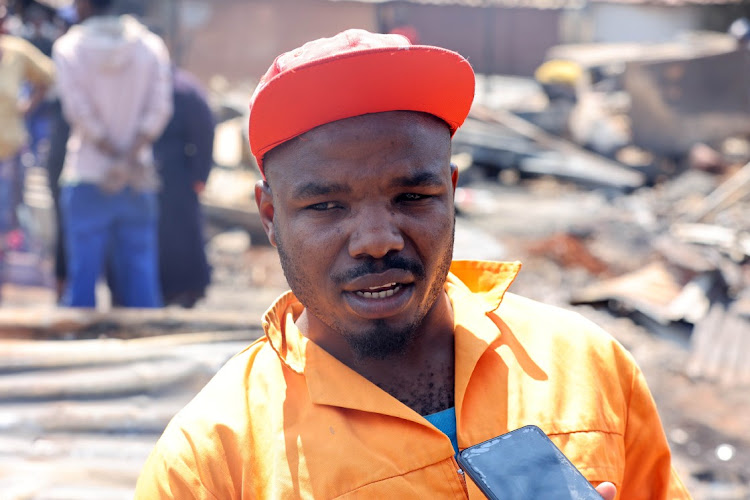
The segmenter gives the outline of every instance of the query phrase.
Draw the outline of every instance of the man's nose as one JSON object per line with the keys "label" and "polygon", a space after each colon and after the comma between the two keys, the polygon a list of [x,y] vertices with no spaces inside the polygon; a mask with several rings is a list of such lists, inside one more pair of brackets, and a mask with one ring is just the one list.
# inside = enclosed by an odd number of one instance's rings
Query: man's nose
{"label": "man's nose", "polygon": [[357,258],[364,257],[381,258],[393,251],[401,251],[404,247],[404,238],[394,215],[390,211],[364,210],[352,221],[353,227],[349,242],[349,252],[352,257]]}

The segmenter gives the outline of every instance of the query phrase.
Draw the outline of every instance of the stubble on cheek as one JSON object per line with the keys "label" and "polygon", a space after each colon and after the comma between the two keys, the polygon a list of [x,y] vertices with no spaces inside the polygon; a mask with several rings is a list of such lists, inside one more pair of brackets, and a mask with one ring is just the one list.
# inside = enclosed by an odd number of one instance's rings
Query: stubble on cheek
{"label": "stubble on cheek", "polygon": [[336,325],[331,315],[324,310],[324,301],[328,300],[325,294],[325,283],[321,283],[319,279],[315,279],[309,271],[316,266],[313,260],[319,256],[320,252],[311,252],[304,249],[292,248],[288,246],[286,238],[281,231],[276,231],[276,246],[283,272],[289,286],[296,297],[309,313],[330,328],[337,330]]}

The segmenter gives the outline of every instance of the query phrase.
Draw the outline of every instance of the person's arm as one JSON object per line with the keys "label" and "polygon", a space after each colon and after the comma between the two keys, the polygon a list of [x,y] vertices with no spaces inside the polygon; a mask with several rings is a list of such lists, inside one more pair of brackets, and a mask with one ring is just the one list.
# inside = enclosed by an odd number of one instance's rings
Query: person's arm
{"label": "person's arm", "polygon": [[72,128],[78,129],[98,147],[107,153],[107,148],[114,149],[106,136],[104,123],[100,120],[93,108],[86,92],[87,86],[80,80],[87,76],[76,71],[69,60],[62,52],[57,42],[53,47],[53,59],[56,70],[58,92],[64,116]]}
{"label": "person's arm", "polygon": [[28,98],[19,104],[20,112],[25,115],[36,109],[41,102],[45,97],[48,90],[54,79],[54,65],[51,59],[45,55],[30,43],[23,41],[23,49],[22,53],[25,61],[25,70],[24,79],[31,84],[32,90]]}
{"label": "person's arm", "polygon": [[[210,491],[201,477],[205,474],[210,477],[210,473],[202,469],[203,464],[195,456],[195,444],[182,429],[172,429],[174,424],[170,424],[166,431],[158,441],[142,468],[136,486],[134,500],[220,500],[219,496]],[[203,458],[209,457],[209,450],[202,449]]]}
{"label": "person's arm", "polygon": [[136,136],[133,143],[130,148],[130,150],[126,153],[130,163],[134,165],[139,163],[139,154],[142,149],[147,146],[150,146],[155,140],[154,138],[140,131]]}
{"label": "person's arm", "polygon": [[36,109],[45,97],[49,87],[47,84],[35,84],[32,86],[31,93],[26,100],[19,102],[19,110],[22,115],[27,115]]}
{"label": "person's arm", "polygon": [[213,154],[215,130],[215,120],[207,100],[198,88],[192,88],[185,96],[185,104],[188,109],[188,119],[186,125],[186,146],[187,166],[195,192],[200,194],[205,186],[213,164]]}
{"label": "person's arm", "polygon": [[149,457],[142,470],[137,482],[134,499],[140,500],[220,500],[204,488],[192,464],[173,460],[169,461],[159,453],[159,449],[155,449]]}
{"label": "person's arm", "polygon": [[671,453],[655,403],[646,383],[645,379],[639,368],[633,363],[632,379],[625,435],[625,468],[618,498],[630,500],[646,499],[655,500],[678,500],[691,498],[671,465]]}
{"label": "person's arm", "polygon": [[161,39],[156,35],[150,34],[145,42],[152,50],[155,57],[154,65],[151,72],[150,91],[140,119],[138,134],[130,149],[131,157],[136,156],[143,147],[151,144],[159,138],[172,115],[173,109],[173,84],[169,57],[166,47]]}

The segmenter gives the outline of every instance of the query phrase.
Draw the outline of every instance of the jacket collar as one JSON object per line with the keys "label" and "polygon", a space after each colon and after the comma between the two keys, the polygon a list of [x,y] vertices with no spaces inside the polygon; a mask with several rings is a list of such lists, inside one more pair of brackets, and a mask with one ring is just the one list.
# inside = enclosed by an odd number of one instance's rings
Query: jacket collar
{"label": "jacket collar", "polygon": [[[291,291],[278,298],[265,315],[263,321],[263,327],[269,343],[284,364],[293,371],[305,376],[311,402],[386,414],[423,423],[422,417],[342,363],[300,333],[294,322],[303,311],[303,307]],[[455,398],[458,410],[471,375],[478,360],[500,334],[498,327],[488,316],[498,308],[506,291],[520,270],[521,263],[504,263],[484,261],[453,261],[447,280],[445,290],[453,306],[456,362]]]}

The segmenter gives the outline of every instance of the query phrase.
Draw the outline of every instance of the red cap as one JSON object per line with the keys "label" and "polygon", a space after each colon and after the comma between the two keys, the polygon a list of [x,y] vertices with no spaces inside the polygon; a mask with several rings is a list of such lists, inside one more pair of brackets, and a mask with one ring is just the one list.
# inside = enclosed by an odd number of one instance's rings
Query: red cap
{"label": "red cap", "polygon": [[464,121],[474,99],[474,74],[469,62],[457,53],[438,47],[411,44],[404,36],[392,34],[376,34],[358,29],[350,29],[330,38],[323,38],[306,43],[301,47],[280,55],[262,78],[251,99],[250,105],[249,134],[250,147],[263,174],[263,156],[273,148],[320,125],[364,114],[401,110],[425,112],[441,118],[450,128],[452,135]]}

